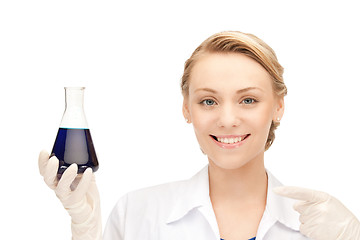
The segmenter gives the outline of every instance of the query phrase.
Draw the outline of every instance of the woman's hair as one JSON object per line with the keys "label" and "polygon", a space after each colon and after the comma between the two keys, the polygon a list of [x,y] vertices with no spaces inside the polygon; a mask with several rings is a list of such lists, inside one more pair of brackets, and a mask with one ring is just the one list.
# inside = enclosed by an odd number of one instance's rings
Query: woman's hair
{"label": "woman's hair", "polygon": [[[189,82],[192,69],[200,57],[207,53],[241,53],[253,59],[263,66],[269,74],[271,76],[274,93],[280,97],[284,97],[287,93],[287,89],[283,80],[283,68],[278,61],[275,53],[272,48],[265,43],[265,42],[253,35],[236,31],[225,31],[227,32],[222,32],[212,35],[197,47],[189,59],[185,63],[184,70],[181,82],[181,89],[184,97],[188,96],[189,92]],[[271,146],[275,138],[275,129],[279,126],[279,122],[272,121],[267,141],[265,147],[265,152]]]}

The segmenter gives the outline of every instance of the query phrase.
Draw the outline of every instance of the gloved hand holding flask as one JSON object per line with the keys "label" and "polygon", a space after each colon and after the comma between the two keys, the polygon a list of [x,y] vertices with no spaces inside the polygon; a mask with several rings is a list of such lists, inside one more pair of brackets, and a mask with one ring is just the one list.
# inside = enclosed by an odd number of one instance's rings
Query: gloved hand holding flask
{"label": "gloved hand holding flask", "polygon": [[97,240],[102,239],[102,230],[100,204],[100,199],[93,172],[98,169],[98,163],[95,151],[83,109],[83,93],[84,87],[79,88],[65,88],[66,96],[66,108],[60,126],[54,145],[50,159],[49,154],[45,151],[41,151],[39,158],[39,169],[40,173],[44,178],[45,183],[53,190],[71,217],[72,240]]}
{"label": "gloved hand holding flask", "polygon": [[308,189],[296,187],[283,186],[285,187],[278,187],[273,189],[275,193],[287,197],[299,200],[302,200],[295,204],[294,209],[300,213],[300,232],[314,240],[360,240],[360,222],[340,201],[326,193]]}

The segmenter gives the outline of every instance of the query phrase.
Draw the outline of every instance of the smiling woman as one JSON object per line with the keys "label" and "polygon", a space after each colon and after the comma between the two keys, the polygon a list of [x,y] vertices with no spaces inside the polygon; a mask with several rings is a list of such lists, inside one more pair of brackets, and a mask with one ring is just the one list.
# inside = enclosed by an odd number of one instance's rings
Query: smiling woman
{"label": "smiling woman", "polygon": [[259,225],[266,207],[268,178],[264,165],[264,153],[271,145],[274,140],[274,132],[284,112],[284,97],[287,91],[282,78],[283,70],[271,48],[254,36],[237,32],[223,32],[212,36],[201,44],[186,63],[181,85],[184,98],[183,107],[183,114],[193,125],[196,137],[203,152],[207,155],[209,162],[209,193],[220,234],[225,239],[248,239],[257,235]]}

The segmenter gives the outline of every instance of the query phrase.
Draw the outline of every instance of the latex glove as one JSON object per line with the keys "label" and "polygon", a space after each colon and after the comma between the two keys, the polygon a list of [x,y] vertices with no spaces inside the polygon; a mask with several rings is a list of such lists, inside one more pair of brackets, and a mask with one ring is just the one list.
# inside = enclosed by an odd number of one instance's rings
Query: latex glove
{"label": "latex glove", "polygon": [[317,240],[360,240],[360,222],[340,201],[326,193],[308,189],[296,187],[289,187],[286,186],[282,187],[277,187],[273,189],[275,193],[287,197],[299,200],[302,200],[294,205],[294,209],[300,213],[300,232],[310,238]]}
{"label": "latex glove", "polygon": [[61,176],[60,180],[58,180],[57,174],[59,162],[56,157],[51,157],[49,160],[49,154],[45,151],[41,151],[39,157],[39,169],[40,173],[44,178],[45,183],[53,190],[71,217],[72,240],[97,240],[101,239],[102,230],[100,204],[100,199],[94,176],[90,167],[82,174],[77,174],[78,168],[76,164],[72,164]]}

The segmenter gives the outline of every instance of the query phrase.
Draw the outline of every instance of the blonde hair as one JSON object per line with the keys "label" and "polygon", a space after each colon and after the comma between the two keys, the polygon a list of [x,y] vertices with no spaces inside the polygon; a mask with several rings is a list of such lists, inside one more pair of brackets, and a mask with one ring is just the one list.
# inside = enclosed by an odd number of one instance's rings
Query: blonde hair
{"label": "blonde hair", "polygon": [[[201,56],[207,53],[241,53],[253,59],[263,66],[264,68],[269,74],[271,76],[274,93],[279,97],[283,97],[288,93],[283,78],[283,68],[278,61],[275,53],[272,48],[259,38],[251,34],[234,31],[225,31],[227,32],[222,32],[212,35],[197,47],[190,57],[185,63],[183,75],[181,81],[181,89],[184,97],[188,96],[189,92],[189,85],[191,70]],[[267,141],[265,147],[265,152],[271,146],[275,138],[275,129],[279,126],[279,122],[272,121]]]}

